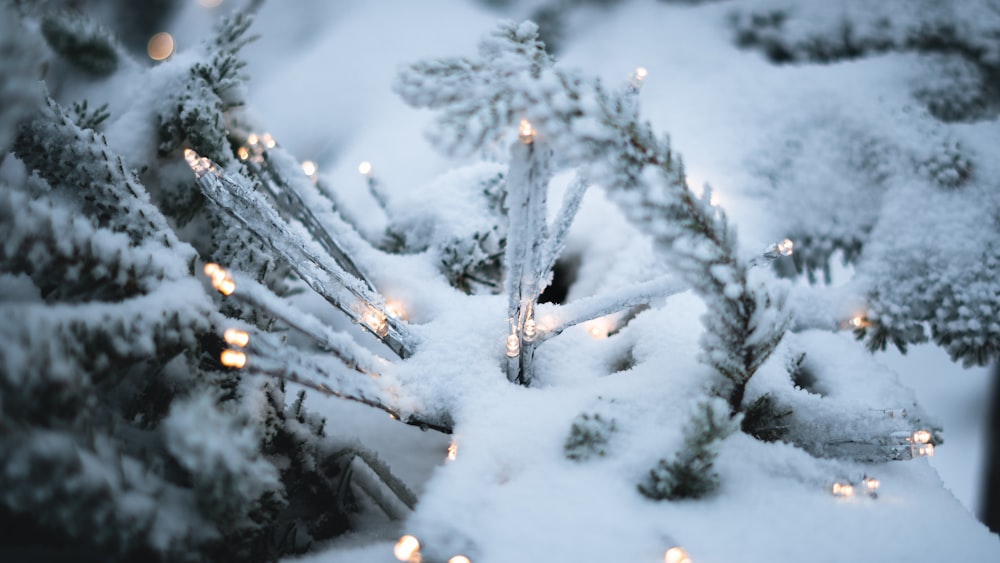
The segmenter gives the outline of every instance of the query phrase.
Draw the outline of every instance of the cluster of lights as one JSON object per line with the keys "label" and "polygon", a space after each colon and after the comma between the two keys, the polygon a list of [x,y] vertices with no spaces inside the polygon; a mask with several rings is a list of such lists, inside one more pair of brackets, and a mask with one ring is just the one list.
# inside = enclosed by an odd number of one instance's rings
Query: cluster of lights
{"label": "cluster of lights", "polygon": [[[420,551],[420,542],[413,535],[404,535],[398,540],[393,549],[393,553],[398,561],[409,563],[420,563],[422,558]],[[471,561],[466,555],[456,555],[448,559],[448,563],[471,563]]]}
{"label": "cluster of lights", "polygon": [[692,563],[692,561],[685,550],[679,547],[675,546],[666,550],[664,557],[664,563]]}
{"label": "cluster of lights", "polygon": [[911,449],[911,453],[913,457],[929,457],[934,455],[934,446],[931,442],[933,436],[929,430],[921,429],[912,433],[908,439]]}
{"label": "cluster of lights", "polygon": [[518,131],[518,137],[521,142],[525,144],[529,144],[533,143],[535,135],[535,131],[531,123],[527,119],[522,119],[519,124]]}
{"label": "cluster of lights", "polygon": [[865,476],[857,487],[849,482],[835,482],[831,488],[831,492],[834,496],[848,498],[852,497],[856,494],[856,489],[860,489],[860,494],[866,495],[872,498],[877,498],[877,494],[880,483],[879,479]]}
{"label": "cluster of lights", "polygon": [[149,40],[147,44],[147,53],[150,58],[155,61],[161,61],[170,57],[174,50],[174,41],[171,35],[166,32],[160,32],[153,35]]}
{"label": "cluster of lights", "polygon": [[195,174],[196,178],[200,179],[207,173],[211,172],[218,175],[220,172],[207,157],[202,157],[195,151],[187,147],[184,151],[184,159]]}
{"label": "cluster of lights", "polygon": [[[239,369],[244,367],[247,362],[247,357],[245,353],[239,350],[227,349],[222,352],[220,356],[220,362],[225,366]],[[242,330],[234,328],[229,328],[224,332],[223,337],[227,344],[241,348],[245,347],[249,342],[249,334]]]}
{"label": "cluster of lights", "polygon": [[794,244],[792,240],[786,238],[782,241],[774,245],[774,251],[778,254],[782,256],[789,256],[793,254]]}
{"label": "cluster of lights", "polygon": [[226,296],[231,295],[236,289],[235,283],[227,271],[215,263],[206,263],[203,270],[205,275],[209,277],[214,288]]}

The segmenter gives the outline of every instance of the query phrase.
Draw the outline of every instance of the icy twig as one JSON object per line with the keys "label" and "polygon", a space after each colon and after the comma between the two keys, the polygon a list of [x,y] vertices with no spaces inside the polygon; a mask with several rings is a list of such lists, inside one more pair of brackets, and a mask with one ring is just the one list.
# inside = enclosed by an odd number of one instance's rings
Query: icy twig
{"label": "icy twig", "polygon": [[208,160],[187,149],[184,155],[195,174],[199,185],[208,198],[225,210],[287,261],[290,267],[315,291],[357,323],[364,325],[395,353],[404,359],[412,355],[416,342],[404,322],[387,314],[383,299],[371,290],[360,280],[344,270],[339,264],[327,256],[313,243],[297,235],[261,197],[251,189],[244,178],[227,173]]}

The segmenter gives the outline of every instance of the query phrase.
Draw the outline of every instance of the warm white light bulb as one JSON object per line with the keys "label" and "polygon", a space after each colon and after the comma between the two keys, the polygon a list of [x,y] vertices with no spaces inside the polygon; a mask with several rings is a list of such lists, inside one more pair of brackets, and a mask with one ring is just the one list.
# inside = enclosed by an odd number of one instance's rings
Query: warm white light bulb
{"label": "warm white light bulb", "polygon": [[506,337],[506,355],[510,358],[515,358],[519,355],[520,351],[520,345],[518,336],[515,334],[511,334]]}
{"label": "warm white light bulb", "polygon": [[410,561],[412,557],[418,553],[420,548],[420,543],[413,535],[403,535],[395,545],[393,551],[395,557],[400,561],[406,562]]}
{"label": "warm white light bulb", "polygon": [[316,174],[318,168],[315,162],[307,160],[302,162],[301,166],[303,171],[305,175],[311,177]]}
{"label": "warm white light bulb", "polygon": [[394,300],[386,300],[385,307],[386,313],[391,317],[403,320],[407,320],[408,318],[405,307],[399,302]]}
{"label": "warm white light bulb", "polygon": [[664,558],[664,563],[692,563],[687,553],[681,547],[670,547],[665,553]]}
{"label": "warm white light bulb", "polygon": [[530,144],[534,141],[535,132],[530,122],[526,119],[522,119],[519,124],[518,132],[520,141],[526,144]]}
{"label": "warm white light bulb", "polygon": [[525,320],[523,331],[524,341],[530,342],[534,340],[537,334],[537,326],[535,321],[532,317]]}
{"label": "warm white light bulb", "polygon": [[780,255],[785,256],[789,256],[793,254],[793,250],[794,244],[792,240],[786,238],[781,242],[776,245],[776,249]]}
{"label": "warm white light bulb", "polygon": [[916,431],[911,435],[911,439],[914,443],[923,444],[927,444],[931,441],[932,437],[931,432],[925,429],[921,429]]}
{"label": "warm white light bulb", "polygon": [[457,442],[452,441],[449,445],[447,449],[447,459],[450,461],[454,461],[457,457],[458,446]]}
{"label": "warm white light bulb", "polygon": [[237,149],[237,154],[240,160],[247,160],[249,157],[249,152],[247,148],[243,146],[242,146]]}
{"label": "warm white light bulb", "polygon": [[388,333],[388,326],[385,315],[382,314],[374,309],[368,308],[362,314],[363,321],[377,336],[382,337],[386,336]]}
{"label": "warm white light bulb", "polygon": [[845,497],[851,497],[853,494],[853,486],[847,483],[840,483],[838,482],[833,484],[832,489],[832,494],[836,496]]}
{"label": "warm white light bulb", "polygon": [[449,559],[447,563],[471,563],[470,559],[463,555],[456,555]]}
{"label": "warm white light bulb", "polygon": [[236,368],[241,368],[245,366],[247,361],[246,355],[242,352],[234,350],[224,350],[220,356],[220,361],[224,366]]}
{"label": "warm white light bulb", "polygon": [[368,161],[364,161],[358,164],[358,172],[363,175],[367,176],[371,175],[373,168],[372,164]]}
{"label": "warm white light bulb", "polygon": [[272,136],[268,133],[263,133],[260,137],[260,141],[266,148],[271,149],[276,146],[276,142]]}
{"label": "warm white light bulb", "polygon": [[873,478],[869,478],[865,480],[865,485],[867,489],[871,492],[876,492],[879,487],[880,483],[878,479]]}
{"label": "warm white light bulb", "polygon": [[254,133],[250,133],[247,138],[247,144],[251,146],[255,146],[259,143],[259,139],[257,135]]}
{"label": "warm white light bulb", "polygon": [[249,341],[249,334],[242,330],[234,328],[228,328],[224,333],[224,340],[229,344],[241,347],[245,347]]}

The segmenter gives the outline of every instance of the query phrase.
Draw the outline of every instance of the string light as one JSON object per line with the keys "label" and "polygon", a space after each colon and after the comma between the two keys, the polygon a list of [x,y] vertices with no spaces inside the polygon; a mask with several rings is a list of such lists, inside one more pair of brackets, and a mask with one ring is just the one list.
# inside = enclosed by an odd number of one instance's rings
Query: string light
{"label": "string light", "polygon": [[247,148],[243,146],[242,146],[237,149],[237,154],[240,160],[247,160],[249,157],[249,152]]}
{"label": "string light", "polygon": [[526,342],[532,342],[535,338],[537,334],[537,326],[535,320],[530,317],[525,320],[523,331],[523,337]]}
{"label": "string light", "polygon": [[506,354],[508,358],[515,358],[519,356],[520,352],[520,340],[516,334],[512,333],[506,337]]}
{"label": "string light", "polygon": [[637,67],[634,71],[632,75],[631,83],[632,87],[637,89],[641,87],[645,79],[648,75],[648,70],[643,67]]}
{"label": "string light", "polygon": [[227,271],[215,263],[206,263],[203,270],[205,275],[209,277],[214,288],[226,296],[230,295],[234,292],[236,287],[234,282]]}
{"label": "string light", "polygon": [[598,340],[608,338],[611,328],[611,322],[605,318],[588,321],[584,325],[588,333],[593,339]]}
{"label": "string light", "polygon": [[525,144],[529,144],[533,143],[535,132],[530,122],[523,118],[520,122],[518,130],[519,140]]}
{"label": "string light", "polygon": [[911,433],[911,442],[919,444],[927,444],[931,442],[932,436],[931,432],[925,429],[920,429]]}
{"label": "string light", "polygon": [[379,337],[385,337],[388,333],[388,326],[385,315],[374,309],[369,307],[362,314],[362,318],[365,324]]}
{"label": "string light", "polygon": [[171,35],[165,32],[160,32],[153,35],[149,40],[147,46],[147,52],[149,57],[156,61],[161,61],[167,59],[174,52],[174,41]]}
{"label": "string light", "polygon": [[310,160],[302,161],[301,167],[306,176],[313,178],[318,170],[316,163]]}
{"label": "string light", "polygon": [[224,333],[223,337],[228,344],[240,347],[245,347],[249,341],[249,334],[242,330],[234,328],[229,328]]}
{"label": "string light", "polygon": [[832,495],[840,497],[849,497],[853,496],[854,492],[854,488],[850,483],[845,483],[835,482],[832,487]]}
{"label": "string light", "polygon": [[863,314],[857,314],[849,321],[850,325],[856,329],[866,328],[866,327],[870,326],[870,322],[867,320]]}
{"label": "string light", "polygon": [[272,149],[276,146],[276,142],[272,136],[268,133],[263,133],[260,137],[260,142],[268,149]]}
{"label": "string light", "polygon": [[404,535],[398,540],[393,549],[393,553],[397,560],[405,562],[419,561],[419,555],[420,543],[413,535]]}
{"label": "string light", "polygon": [[245,353],[235,350],[224,350],[220,356],[220,361],[225,367],[240,368],[245,367],[247,360],[246,354]]}
{"label": "string light", "polygon": [[794,244],[792,240],[786,238],[781,242],[775,245],[775,250],[782,256],[789,256],[793,254]]}
{"label": "string light", "polygon": [[463,555],[456,555],[449,559],[447,563],[471,563],[470,559]]}
{"label": "string light", "polygon": [[934,455],[935,448],[933,444],[926,444],[924,445],[915,446],[914,457],[930,457]]}
{"label": "string light", "polygon": [[255,146],[258,145],[259,141],[259,137],[254,133],[250,133],[247,138],[247,144],[251,146]]}
{"label": "string light", "polygon": [[865,477],[862,482],[868,495],[872,497],[876,497],[877,493],[880,483],[878,479],[873,478]]}
{"label": "string light", "polygon": [[449,445],[447,449],[447,458],[449,461],[453,461],[457,458],[457,454],[458,448],[457,442],[453,441]]}
{"label": "string light", "polygon": [[676,546],[670,548],[665,552],[664,559],[664,563],[691,563],[691,560],[685,550]]}

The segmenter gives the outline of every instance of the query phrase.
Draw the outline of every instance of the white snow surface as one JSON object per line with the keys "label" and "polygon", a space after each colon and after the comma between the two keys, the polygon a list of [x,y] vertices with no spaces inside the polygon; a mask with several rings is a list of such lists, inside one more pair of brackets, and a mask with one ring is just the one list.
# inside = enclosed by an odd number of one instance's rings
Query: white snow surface
{"label": "white snow surface", "polygon": [[[506,297],[465,296],[451,289],[416,256],[387,258],[369,266],[376,284],[408,303],[422,344],[415,355],[385,375],[400,385],[402,409],[447,409],[457,422],[453,438],[394,424],[381,412],[331,399],[311,398],[311,407],[328,414],[330,432],[351,435],[378,452],[421,499],[406,522],[374,526],[331,543],[301,561],[393,562],[392,543],[403,532],[420,538],[426,563],[465,553],[474,563],[536,561],[657,562],[670,546],[681,545],[695,562],[1000,561],[1000,540],[974,519],[968,467],[949,458],[950,440],[978,424],[965,414],[965,402],[949,408],[939,392],[917,393],[933,421],[944,424],[948,441],[934,458],[872,464],[816,458],[791,445],[759,442],[739,432],[722,442],[715,466],[722,484],[717,492],[701,500],[656,503],[637,493],[636,485],[661,457],[669,460],[682,445],[681,430],[692,408],[692,397],[705,396],[714,374],[696,360],[704,306],[688,292],[642,313],[613,338],[594,340],[579,326],[537,348],[535,381],[530,389],[507,383],[502,368]],[[694,7],[644,0],[633,0],[608,8],[576,11],[558,63],[601,77],[609,85],[624,83],[637,65],[649,69],[640,98],[644,114],[683,156],[694,185],[707,181],[736,226],[745,249],[764,248],[777,234],[754,190],[756,162],[780,127],[816,128],[818,144],[829,127],[854,127],[849,111],[877,113],[897,102],[908,76],[893,54],[834,65],[772,66],[759,53],[735,49],[724,21],[731,2]],[[315,161],[352,215],[370,220],[376,233],[384,221],[356,168],[359,161],[373,161],[391,201],[420,202],[417,191],[448,171],[477,160],[447,160],[423,137],[431,116],[406,107],[389,88],[398,67],[428,56],[467,56],[500,15],[475,2],[387,0],[346,6],[323,2],[265,3],[254,29],[263,37],[248,49],[251,111],[292,154]],[[808,332],[785,340],[750,385],[749,396],[770,390],[817,417],[842,417],[845,434],[853,429],[849,412],[908,406],[915,396],[906,386],[918,383],[930,389],[983,389],[985,372],[964,373],[951,363],[915,379],[890,368],[914,363],[891,356],[870,356],[847,334]],[[585,260],[572,298],[587,297],[580,289],[621,286],[622,277],[650,272],[650,247],[605,199],[591,191],[569,236],[568,249]],[[562,449],[574,418],[584,411],[617,421],[606,456],[579,462],[566,459]],[[827,366],[825,398],[788,385],[785,363],[792,350],[805,349],[813,360]],[[878,498],[835,498],[828,489],[835,480],[859,481],[866,474],[882,481]],[[193,4],[182,15],[178,28],[203,29],[204,17]],[[449,438],[459,445],[456,461],[444,461]],[[615,371],[626,353],[635,361],[627,370]],[[462,218],[457,206],[437,215]],[[792,105],[796,118],[777,120]]]}

